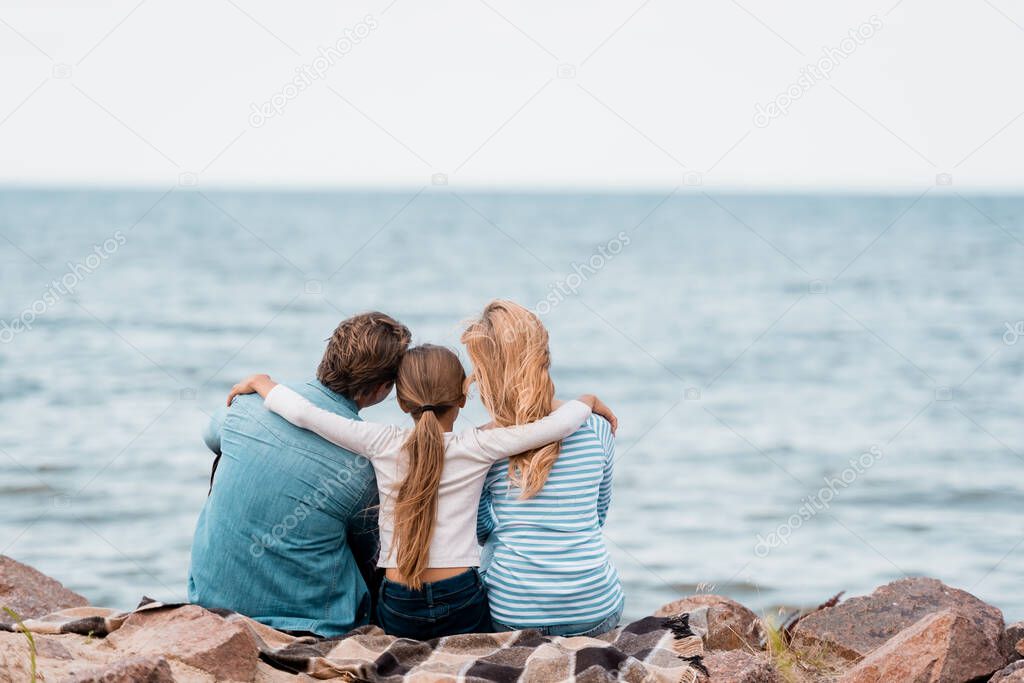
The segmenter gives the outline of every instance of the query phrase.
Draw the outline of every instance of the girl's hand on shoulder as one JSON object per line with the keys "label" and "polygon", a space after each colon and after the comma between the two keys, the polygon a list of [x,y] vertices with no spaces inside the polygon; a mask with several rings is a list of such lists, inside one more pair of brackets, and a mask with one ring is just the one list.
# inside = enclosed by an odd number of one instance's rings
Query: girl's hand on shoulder
{"label": "girl's hand on shoulder", "polygon": [[261,397],[265,398],[270,391],[277,385],[267,374],[254,374],[237,384],[233,386],[227,398],[227,405],[230,406],[236,396],[243,394],[259,393]]}
{"label": "girl's hand on shoulder", "polygon": [[596,395],[590,394],[584,394],[578,399],[590,407],[593,413],[607,420],[611,426],[611,430],[614,435],[617,430],[617,418],[610,408],[599,399]]}

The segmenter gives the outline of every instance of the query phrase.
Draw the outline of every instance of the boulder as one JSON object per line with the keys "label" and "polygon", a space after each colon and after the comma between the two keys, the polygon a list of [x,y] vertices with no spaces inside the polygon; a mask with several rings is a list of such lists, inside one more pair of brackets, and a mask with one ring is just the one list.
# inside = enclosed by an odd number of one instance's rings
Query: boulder
{"label": "boulder", "polygon": [[69,683],[174,683],[175,679],[169,663],[165,657],[133,657],[116,662],[108,666],[84,672],[70,679]]}
{"label": "boulder", "polygon": [[1024,661],[1017,661],[993,675],[988,683],[1024,683]]}
{"label": "boulder", "polygon": [[[706,627],[702,620],[706,620],[707,634],[704,638],[706,650],[729,650],[744,649],[760,650],[763,634],[761,623],[756,614],[739,603],[724,596],[709,594],[700,594],[674,601],[665,605],[655,612],[655,616],[672,616],[685,612],[693,612],[690,623],[697,628]],[[696,612],[701,608],[707,608],[703,615]]]}
{"label": "boulder", "polygon": [[1014,662],[1018,660],[1024,659],[1024,621],[1012,624],[1006,628],[1003,639],[1003,647],[1004,653],[1010,662]]}
{"label": "boulder", "polygon": [[915,624],[924,617],[946,610],[950,610],[970,621],[988,640],[997,651],[1004,638],[1004,623],[1001,611],[964,591],[950,587],[935,579],[923,578],[911,578],[896,581],[876,589],[871,595],[853,598],[813,613],[800,620],[792,631],[792,647],[799,652],[811,652],[848,661],[857,661],[881,646],[897,634]]}
{"label": "boulder", "polygon": [[[88,601],[82,596],[66,588],[62,584],[32,568],[0,554],[0,606],[10,608],[23,619],[40,617],[62,609],[87,605]],[[0,623],[11,624],[15,620],[0,608]]]}
{"label": "boulder", "polygon": [[721,650],[705,653],[703,661],[711,677],[701,676],[699,680],[703,683],[783,683],[779,673],[765,654],[761,653],[756,654],[741,650]]}
{"label": "boulder", "polygon": [[258,660],[258,645],[251,631],[241,623],[229,621],[198,606],[187,605],[176,608],[137,612],[129,616],[121,628],[106,637],[105,644],[123,655],[154,657],[164,656],[211,674],[219,681],[252,681],[256,673]]}
{"label": "boulder", "polygon": [[873,651],[840,678],[838,683],[877,683],[881,681],[912,681],[916,683],[961,683],[988,675],[1002,667],[1005,661],[1001,653],[981,627],[968,617],[951,608],[926,616]]}

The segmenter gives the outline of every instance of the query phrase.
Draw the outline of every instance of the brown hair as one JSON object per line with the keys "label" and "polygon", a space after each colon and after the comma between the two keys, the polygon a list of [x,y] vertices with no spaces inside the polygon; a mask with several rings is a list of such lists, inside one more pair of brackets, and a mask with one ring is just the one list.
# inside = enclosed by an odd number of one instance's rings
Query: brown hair
{"label": "brown hair", "polygon": [[[554,398],[554,385],[549,375],[550,358],[548,333],[537,316],[519,304],[505,300],[494,300],[487,305],[479,318],[469,323],[461,338],[466,347],[473,369],[467,385],[475,381],[479,388],[481,400],[498,427],[526,424],[545,417],[551,412]],[[530,498],[542,489],[560,452],[560,443],[556,442],[511,457],[509,461],[509,479],[522,490],[522,498]]]}
{"label": "brown hair", "polygon": [[463,404],[466,373],[455,352],[440,346],[425,344],[407,350],[399,368],[396,385],[399,406],[416,420],[415,427],[402,448],[407,460],[407,473],[400,486],[394,511],[395,527],[394,535],[397,548],[397,567],[410,588],[419,589],[422,585],[422,575],[429,567],[429,551],[436,520],[438,491],[443,470],[445,450],[444,435],[438,416]]}
{"label": "brown hair", "polygon": [[407,327],[384,313],[374,311],[353,316],[341,322],[330,338],[317,372],[317,379],[331,390],[354,400],[366,397],[383,385],[394,382],[402,358],[411,340],[411,335]]}

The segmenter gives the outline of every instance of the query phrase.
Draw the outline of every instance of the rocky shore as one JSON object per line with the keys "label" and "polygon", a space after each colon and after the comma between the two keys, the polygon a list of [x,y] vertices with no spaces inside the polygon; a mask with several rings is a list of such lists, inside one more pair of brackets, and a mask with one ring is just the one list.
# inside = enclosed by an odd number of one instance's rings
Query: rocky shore
{"label": "rocky shore", "polygon": [[[692,625],[704,636],[706,680],[712,683],[899,683],[1024,683],[1024,621],[1007,626],[1000,610],[967,593],[930,578],[908,578],[890,583],[865,596],[833,600],[812,611],[793,615],[777,625],[767,622],[742,605],[724,596],[703,594],[683,598],[662,607],[656,615],[670,617],[687,611]],[[195,605],[129,616],[120,629],[105,638],[69,634],[55,635],[18,633],[16,619],[38,618],[55,611],[88,605],[86,599],[30,567],[0,555],[0,608],[0,622],[14,626],[15,632],[0,631],[0,682],[38,681],[88,683],[219,681],[273,682],[314,680],[304,675],[291,675],[261,662],[254,640],[247,630]]]}

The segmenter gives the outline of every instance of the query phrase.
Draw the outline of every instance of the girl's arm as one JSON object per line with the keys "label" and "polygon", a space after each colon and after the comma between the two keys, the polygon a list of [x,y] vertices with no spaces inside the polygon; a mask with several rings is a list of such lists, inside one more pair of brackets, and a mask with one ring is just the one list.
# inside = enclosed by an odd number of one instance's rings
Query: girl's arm
{"label": "girl's arm", "polygon": [[258,393],[264,400],[268,394],[277,384],[266,374],[254,374],[233,386],[227,398],[227,406],[231,406],[234,398],[238,395],[245,394]]}
{"label": "girl's arm", "polygon": [[530,424],[476,431],[476,437],[482,452],[488,459],[499,460],[555,442],[560,441],[575,432],[590,416],[597,405],[603,406],[595,396],[587,394],[576,400],[565,402],[548,416]]}
{"label": "girl's arm", "polygon": [[354,420],[317,407],[299,394],[283,385],[279,385],[266,375],[254,375],[233,388],[228,398],[229,405],[235,395],[256,392],[263,396],[265,407],[276,413],[296,426],[312,431],[332,443],[355,453],[371,459],[387,447],[399,435],[397,427]]}
{"label": "girl's arm", "polygon": [[[610,424],[612,436],[617,432],[617,418],[610,408],[605,404],[595,395],[589,394],[584,394],[580,400],[586,399],[592,402],[592,413],[603,418]],[[552,402],[552,410],[557,409],[566,402],[557,399]]]}

